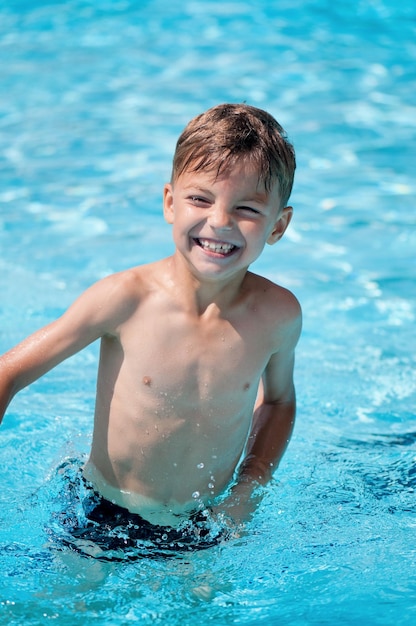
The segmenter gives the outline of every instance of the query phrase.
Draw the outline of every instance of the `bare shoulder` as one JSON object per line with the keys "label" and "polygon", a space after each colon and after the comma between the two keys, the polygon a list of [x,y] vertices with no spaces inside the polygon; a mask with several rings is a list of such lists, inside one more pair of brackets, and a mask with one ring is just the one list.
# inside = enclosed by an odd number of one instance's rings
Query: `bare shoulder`
{"label": "bare shoulder", "polygon": [[107,300],[117,303],[122,302],[136,302],[146,295],[154,282],[158,271],[157,267],[159,263],[153,263],[131,268],[109,275],[98,281],[90,288],[93,295],[95,292],[105,294]]}
{"label": "bare shoulder", "polygon": [[300,304],[295,295],[289,290],[275,283],[270,280],[255,274],[250,273],[248,277],[248,284],[250,292],[250,300],[255,308],[257,316],[260,317],[263,327],[271,336],[276,335],[280,344],[284,336],[289,343],[296,344],[300,335],[302,324],[302,312]]}
{"label": "bare shoulder", "polygon": [[247,287],[249,292],[250,298],[254,300],[261,308],[262,313],[281,316],[288,319],[297,318],[301,315],[301,310],[300,303],[292,292],[266,278],[252,273],[248,273],[248,278]]}
{"label": "bare shoulder", "polygon": [[98,328],[101,334],[111,333],[137,309],[149,290],[151,283],[149,276],[152,272],[152,265],[136,267],[106,276],[93,284],[78,298],[68,310],[66,316],[74,320],[78,319],[85,320],[85,324]]}

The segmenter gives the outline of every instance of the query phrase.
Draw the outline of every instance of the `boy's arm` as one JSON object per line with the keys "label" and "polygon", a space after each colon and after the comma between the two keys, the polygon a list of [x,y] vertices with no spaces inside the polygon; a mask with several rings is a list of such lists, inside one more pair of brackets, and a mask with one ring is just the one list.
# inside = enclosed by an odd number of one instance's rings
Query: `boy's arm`
{"label": "boy's arm", "polygon": [[296,409],[296,399],[293,378],[295,348],[300,335],[301,323],[301,316],[300,311],[285,329],[284,340],[280,345],[278,351],[272,355],[263,374],[261,386],[253,417],[253,422],[246,449],[246,454],[239,467],[237,481],[231,491],[230,497],[225,504],[232,518],[236,521],[243,521],[249,517],[256,507],[256,500],[251,498],[253,492],[258,485],[264,485],[270,480],[284,453],[290,440],[293,431]]}
{"label": "boy's arm", "polygon": [[109,277],[100,281],[85,291],[69,308],[60,318],[34,333],[0,357],[0,423],[11,400],[16,393],[39,378],[59,363],[71,356],[116,326],[123,316],[123,308],[125,308],[125,299],[121,297],[118,281],[113,277]]}
{"label": "boy's arm", "polygon": [[0,423],[11,400],[19,391],[39,378],[59,363],[95,339],[95,336],[89,337],[85,327],[80,320],[73,319],[73,312],[70,308],[62,317],[34,333],[0,357]]}

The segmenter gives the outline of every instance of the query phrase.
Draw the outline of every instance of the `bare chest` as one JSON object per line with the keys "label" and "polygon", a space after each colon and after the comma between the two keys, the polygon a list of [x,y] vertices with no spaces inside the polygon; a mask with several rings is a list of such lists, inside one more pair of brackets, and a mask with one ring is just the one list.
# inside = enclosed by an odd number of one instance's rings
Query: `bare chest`
{"label": "bare chest", "polygon": [[121,336],[124,357],[123,364],[124,373],[142,396],[162,400],[167,397],[171,403],[203,407],[204,403],[211,406],[228,404],[233,406],[235,410],[257,391],[259,379],[269,358],[270,348],[266,337],[261,333],[255,333],[249,325],[231,323],[229,320],[218,319],[202,323],[193,323],[179,316],[169,319],[155,318],[146,328],[133,324],[125,328]]}

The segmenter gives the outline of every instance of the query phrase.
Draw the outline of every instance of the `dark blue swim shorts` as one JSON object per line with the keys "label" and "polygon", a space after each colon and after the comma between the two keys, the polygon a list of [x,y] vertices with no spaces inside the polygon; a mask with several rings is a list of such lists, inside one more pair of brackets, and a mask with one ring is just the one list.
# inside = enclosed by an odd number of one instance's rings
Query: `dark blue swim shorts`
{"label": "dark blue swim shorts", "polygon": [[68,460],[58,468],[58,472],[63,480],[65,508],[60,510],[55,518],[61,529],[59,539],[60,543],[84,555],[105,560],[122,560],[147,556],[172,556],[179,553],[210,548],[227,539],[227,530],[214,523],[207,509],[198,510],[177,527],[161,526],[150,523],[139,515],[109,501],[94,491],[92,485],[83,478],[80,461]]}

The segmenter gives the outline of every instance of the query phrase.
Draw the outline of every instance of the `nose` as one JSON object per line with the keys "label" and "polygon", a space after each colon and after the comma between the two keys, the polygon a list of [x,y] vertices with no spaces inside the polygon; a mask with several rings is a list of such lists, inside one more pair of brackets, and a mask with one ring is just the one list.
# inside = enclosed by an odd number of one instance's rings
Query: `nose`
{"label": "nose", "polygon": [[209,225],[213,228],[217,230],[228,230],[232,229],[232,217],[230,212],[226,206],[218,204],[213,205],[208,219]]}

